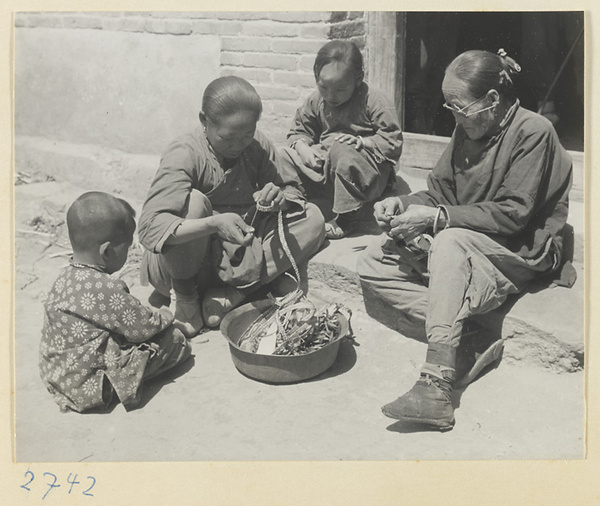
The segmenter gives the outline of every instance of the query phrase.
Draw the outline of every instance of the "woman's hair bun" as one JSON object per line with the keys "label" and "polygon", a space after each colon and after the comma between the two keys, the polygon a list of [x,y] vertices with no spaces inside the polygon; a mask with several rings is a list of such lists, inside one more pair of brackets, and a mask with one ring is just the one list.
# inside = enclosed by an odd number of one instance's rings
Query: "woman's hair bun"
{"label": "woman's hair bun", "polygon": [[521,72],[521,67],[513,58],[509,57],[505,50],[501,47],[497,52],[498,55],[502,60],[509,73],[517,73]]}

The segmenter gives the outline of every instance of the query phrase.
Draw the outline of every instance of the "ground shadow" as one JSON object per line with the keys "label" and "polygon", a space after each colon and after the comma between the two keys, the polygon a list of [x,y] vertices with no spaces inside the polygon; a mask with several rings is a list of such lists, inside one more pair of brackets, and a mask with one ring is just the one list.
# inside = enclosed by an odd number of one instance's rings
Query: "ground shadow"
{"label": "ground shadow", "polygon": [[191,357],[181,364],[152,379],[145,383],[140,404],[136,409],[140,409],[147,405],[150,400],[166,385],[173,382],[178,378],[191,370],[195,364],[195,359],[192,354]]}
{"label": "ground shadow", "polygon": [[488,374],[499,366],[502,360],[503,354],[503,349],[498,358],[493,362],[489,364],[469,383],[465,385],[459,387],[455,387],[452,393],[452,404],[454,409],[458,409],[460,406],[463,393],[466,391],[471,384],[479,380]]}
{"label": "ground shadow", "polygon": [[362,291],[365,310],[368,316],[405,337],[427,344],[427,340],[424,321],[419,321],[406,315],[379,297],[375,291],[367,284],[361,282]]}
{"label": "ground shadow", "polygon": [[[373,213],[374,202],[366,202],[356,214],[356,223],[354,228],[348,237],[352,237],[366,235],[378,235],[382,232],[377,225]],[[329,221],[335,218],[336,216],[332,209],[332,201],[320,198],[312,198],[308,200],[317,206],[321,211],[326,221]]]}
{"label": "ground shadow", "polygon": [[314,378],[307,380],[307,382],[314,382],[335,377],[343,374],[351,370],[354,366],[357,360],[357,356],[355,348],[357,345],[354,340],[345,338],[340,344],[338,354],[334,363],[330,368]]}
{"label": "ground shadow", "polygon": [[107,415],[112,413],[116,407],[120,402],[117,395],[113,394],[112,398],[109,404],[105,406],[86,410],[78,414],[87,415]]}

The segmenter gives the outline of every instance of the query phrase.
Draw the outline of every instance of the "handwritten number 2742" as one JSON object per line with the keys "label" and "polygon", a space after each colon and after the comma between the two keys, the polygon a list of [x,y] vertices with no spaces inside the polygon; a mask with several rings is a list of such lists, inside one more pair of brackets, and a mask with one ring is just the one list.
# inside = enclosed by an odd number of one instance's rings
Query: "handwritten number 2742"
{"label": "handwritten number 2742", "polygon": [[[57,483],[57,477],[55,474],[48,472],[44,472],[42,476],[50,478],[47,484],[48,488],[42,498],[42,500],[45,499],[48,494],[52,489],[61,487],[61,485]],[[28,469],[25,473],[27,480],[24,484],[19,486],[27,491],[31,491],[29,485],[34,481],[35,477],[34,473]],[[67,493],[71,494],[74,486],[82,483],[77,480],[78,475],[76,474],[69,473],[67,480],[67,482],[70,486]],[[91,480],[91,485],[86,490],[82,491],[82,494],[88,496],[93,497],[93,495],[90,491],[96,485],[96,479],[92,476],[87,476],[87,480]]]}

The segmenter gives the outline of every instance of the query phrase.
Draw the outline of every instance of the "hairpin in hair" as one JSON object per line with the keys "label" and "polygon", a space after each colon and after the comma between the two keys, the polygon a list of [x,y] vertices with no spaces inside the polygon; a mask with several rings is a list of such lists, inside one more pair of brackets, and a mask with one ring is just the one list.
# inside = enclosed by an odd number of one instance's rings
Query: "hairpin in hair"
{"label": "hairpin in hair", "polygon": [[[500,48],[497,52],[498,56],[499,56],[505,61],[508,66],[509,70],[512,72],[517,73],[521,72],[521,66],[512,58],[507,55],[506,51],[502,48]],[[502,72],[506,72],[504,70],[499,73],[502,75]]]}
{"label": "hairpin in hair", "polygon": [[504,69],[499,72],[499,81],[500,85],[508,83],[513,84],[513,82],[508,72]]}

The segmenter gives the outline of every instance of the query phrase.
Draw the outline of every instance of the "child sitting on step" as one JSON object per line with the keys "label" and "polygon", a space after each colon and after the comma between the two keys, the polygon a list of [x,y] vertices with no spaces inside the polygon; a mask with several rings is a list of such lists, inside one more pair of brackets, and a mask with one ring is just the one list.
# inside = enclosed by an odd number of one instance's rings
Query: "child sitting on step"
{"label": "child sitting on step", "polygon": [[326,236],[330,239],[341,238],[352,232],[356,221],[356,213],[365,203],[378,199],[390,184],[395,182],[395,166],[402,151],[402,134],[394,104],[381,92],[364,83],[363,59],[360,51],[354,43],[344,40],[334,40],[326,44],[319,50],[314,65],[314,72],[317,88],[296,112],[294,124],[288,135],[289,147],[280,151],[284,165],[297,171],[306,190],[309,200],[325,193],[333,201],[332,209],[337,216],[326,224]]}

